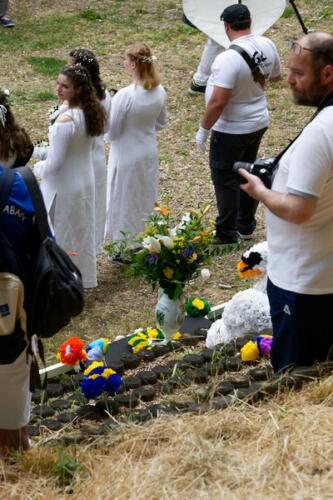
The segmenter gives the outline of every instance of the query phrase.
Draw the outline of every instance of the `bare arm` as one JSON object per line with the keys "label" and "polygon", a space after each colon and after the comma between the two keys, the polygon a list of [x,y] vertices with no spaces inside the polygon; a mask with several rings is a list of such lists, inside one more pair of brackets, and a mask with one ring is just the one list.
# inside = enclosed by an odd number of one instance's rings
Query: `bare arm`
{"label": "bare arm", "polygon": [[259,178],[249,173],[243,169],[240,169],[239,172],[248,182],[240,186],[242,190],[246,192],[250,196],[261,202],[275,215],[291,223],[300,224],[307,222],[314,214],[317,204],[317,199],[313,197],[304,197],[288,193],[281,193],[267,189]]}
{"label": "bare arm", "polygon": [[228,89],[221,87],[214,86],[214,89],[210,99],[207,105],[205,113],[201,123],[201,126],[205,129],[210,130],[222,113],[229,101],[232,93],[232,89]]}

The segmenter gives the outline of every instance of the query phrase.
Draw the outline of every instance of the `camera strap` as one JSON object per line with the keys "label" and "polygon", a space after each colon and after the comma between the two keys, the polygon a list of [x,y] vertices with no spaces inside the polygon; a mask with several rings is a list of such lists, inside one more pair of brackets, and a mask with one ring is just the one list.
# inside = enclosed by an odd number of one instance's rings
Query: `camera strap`
{"label": "camera strap", "polygon": [[260,67],[250,55],[241,47],[235,44],[230,44],[229,48],[239,53],[243,58],[248,65],[251,71],[253,79],[257,84],[258,82],[263,89],[265,85],[265,76]]}
{"label": "camera strap", "polygon": [[327,96],[326,96],[319,106],[316,111],[308,122],[303,128],[296,136],[275,158],[272,166],[276,168],[281,158],[298,138],[302,133],[303,131],[324,108],[331,106],[333,106],[333,92],[332,92]]}

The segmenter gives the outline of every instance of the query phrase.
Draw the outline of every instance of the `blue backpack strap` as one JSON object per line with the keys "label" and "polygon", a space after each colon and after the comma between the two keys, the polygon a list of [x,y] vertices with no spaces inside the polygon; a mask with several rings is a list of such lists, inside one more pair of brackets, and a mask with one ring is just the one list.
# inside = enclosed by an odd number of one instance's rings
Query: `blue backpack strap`
{"label": "blue backpack strap", "polygon": [[14,173],[11,169],[7,168],[1,167],[3,172],[1,177],[0,175],[0,214],[1,214],[6,203],[8,199],[12,185],[14,177]]}

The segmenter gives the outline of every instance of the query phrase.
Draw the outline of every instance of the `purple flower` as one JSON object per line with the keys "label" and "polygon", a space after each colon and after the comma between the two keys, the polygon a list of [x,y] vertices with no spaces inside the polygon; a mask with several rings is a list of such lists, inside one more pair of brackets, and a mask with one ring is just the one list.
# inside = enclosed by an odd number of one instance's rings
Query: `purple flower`
{"label": "purple flower", "polygon": [[144,259],[144,263],[147,265],[151,266],[156,264],[159,258],[159,255],[155,253],[151,253],[147,255],[146,255]]}
{"label": "purple flower", "polygon": [[187,249],[186,247],[182,253],[182,255],[184,258],[188,258],[191,257],[194,251],[193,248],[189,247],[187,247]]}
{"label": "purple flower", "polygon": [[272,343],[272,337],[259,337],[259,346],[260,354],[263,356],[269,356],[271,351]]}

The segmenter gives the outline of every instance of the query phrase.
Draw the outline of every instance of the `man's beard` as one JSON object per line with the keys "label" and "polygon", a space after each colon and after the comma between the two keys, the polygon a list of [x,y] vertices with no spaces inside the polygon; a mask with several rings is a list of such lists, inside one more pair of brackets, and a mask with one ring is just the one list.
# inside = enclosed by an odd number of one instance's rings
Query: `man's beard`
{"label": "man's beard", "polygon": [[310,88],[305,92],[300,94],[293,91],[293,102],[296,104],[306,106],[313,106],[318,107],[324,98],[327,92],[326,87],[320,83],[320,77],[315,77]]}

